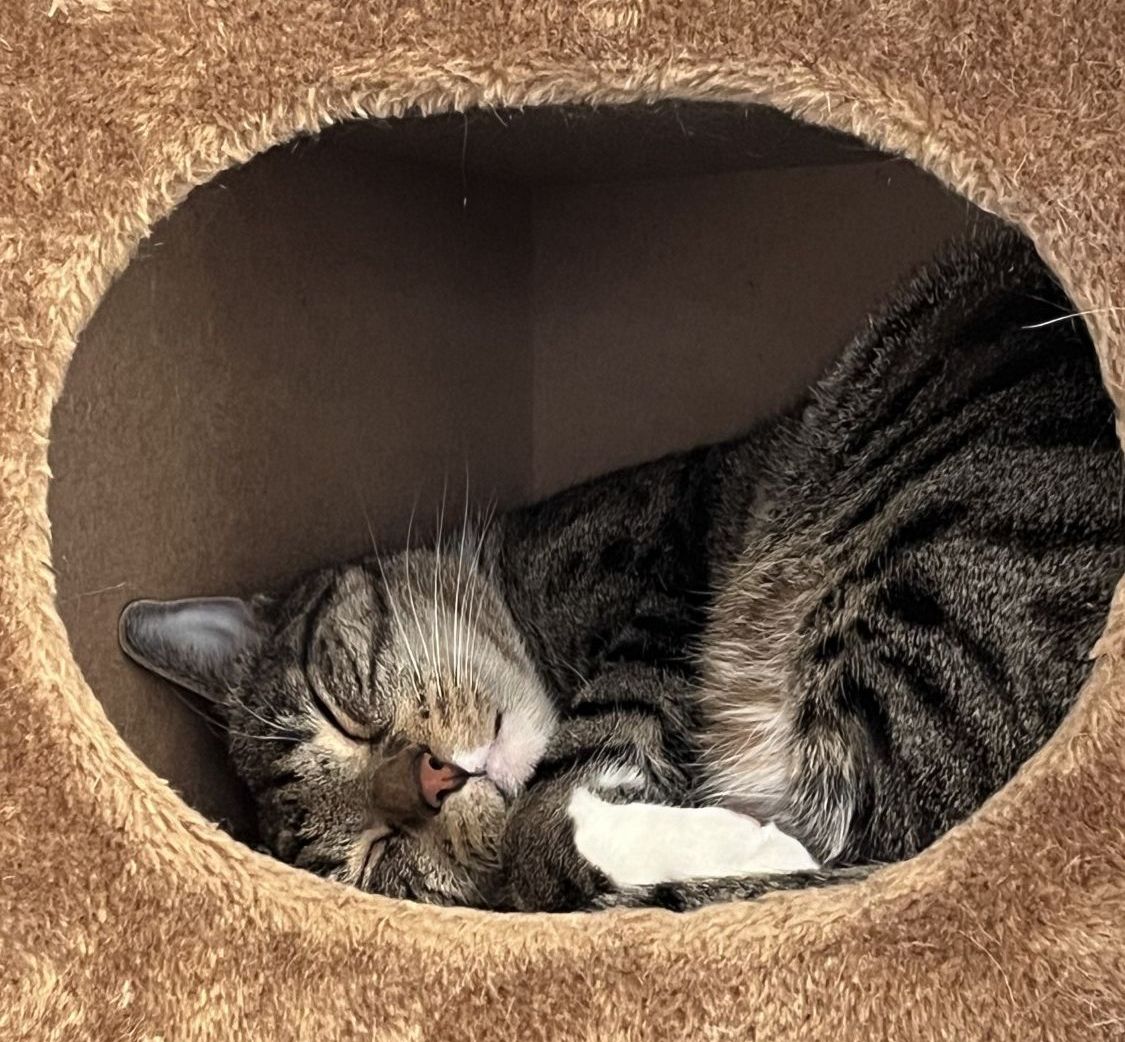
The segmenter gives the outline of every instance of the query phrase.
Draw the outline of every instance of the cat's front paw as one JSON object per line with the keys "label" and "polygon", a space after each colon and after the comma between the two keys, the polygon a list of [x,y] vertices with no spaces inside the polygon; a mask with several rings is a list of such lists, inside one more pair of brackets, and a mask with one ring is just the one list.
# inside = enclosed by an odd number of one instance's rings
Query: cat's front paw
{"label": "cat's front paw", "polygon": [[579,854],[618,887],[625,888],[691,880],[795,872],[819,867],[802,845],[770,824],[762,825],[753,819],[722,808],[685,808],[643,803],[610,803],[588,788],[577,788],[572,794],[567,810],[574,827],[574,844]]}

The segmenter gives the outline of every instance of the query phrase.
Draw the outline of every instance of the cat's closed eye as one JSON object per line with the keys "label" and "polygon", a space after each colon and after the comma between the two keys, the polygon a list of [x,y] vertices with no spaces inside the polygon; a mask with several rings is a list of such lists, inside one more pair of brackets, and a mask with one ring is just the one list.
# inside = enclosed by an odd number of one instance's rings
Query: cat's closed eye
{"label": "cat's closed eye", "polygon": [[310,694],[314,705],[325,721],[342,735],[347,738],[358,743],[366,743],[372,741],[373,735],[357,721],[320,693],[314,687],[310,686]]}

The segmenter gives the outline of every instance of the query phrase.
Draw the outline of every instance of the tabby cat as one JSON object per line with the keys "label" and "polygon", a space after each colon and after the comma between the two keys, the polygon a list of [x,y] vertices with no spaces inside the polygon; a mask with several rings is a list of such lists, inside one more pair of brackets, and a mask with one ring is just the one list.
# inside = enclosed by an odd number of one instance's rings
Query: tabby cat
{"label": "tabby cat", "polygon": [[1125,561],[1121,453],[1093,349],[1069,302],[1023,237],[1008,231],[958,248],[909,282],[851,343],[801,402],[742,437],[623,470],[417,548],[316,571],[279,596],[133,602],[121,616],[122,647],[145,667],[211,700],[228,728],[230,756],[256,798],[263,840],[280,859],[368,890],[422,901],[504,909],[564,910],[641,903],[682,909],[777,888],[839,882],[919,851],[993,794],[1057,727],[1089,672],[1089,655]]}

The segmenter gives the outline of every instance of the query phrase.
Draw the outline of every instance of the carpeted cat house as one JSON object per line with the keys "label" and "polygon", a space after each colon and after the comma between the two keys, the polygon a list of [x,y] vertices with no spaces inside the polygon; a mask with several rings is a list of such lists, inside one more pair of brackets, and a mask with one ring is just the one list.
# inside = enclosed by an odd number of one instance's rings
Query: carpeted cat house
{"label": "carpeted cat house", "polygon": [[[873,146],[909,161],[981,209],[1022,226],[1060,277],[1093,333],[1111,394],[1125,394],[1125,5],[1077,0],[979,3],[605,0],[419,2],[292,0],[11,0],[0,13],[0,980],[0,1039],[757,1039],[1104,1039],[1125,1037],[1125,607],[1115,605],[1089,682],[1060,731],[984,809],[911,862],[886,868],[862,884],[680,914],[658,911],[523,917],[416,906],[365,895],[285,867],[240,842],[169,786],[172,722],[158,697],[129,715],[112,709],[121,677],[81,650],[92,627],[108,649],[116,610],[130,596],[208,591],[210,561],[303,530],[311,540],[337,525],[352,479],[329,468],[317,435],[337,416],[360,438],[370,420],[357,386],[393,386],[402,359],[429,358],[423,400],[397,393],[381,413],[405,431],[455,429],[479,445],[512,451],[511,424],[528,422],[503,383],[525,362],[502,346],[530,336],[524,273],[542,257],[533,244],[495,246],[497,230],[528,219],[522,185],[530,165],[542,182],[562,156],[573,174],[585,161],[573,139],[542,123],[482,186],[470,164],[479,128],[560,106],[571,129],[584,113],[743,106],[766,142],[792,130],[785,113],[821,128],[819,150]],[[407,300],[318,256],[316,285],[288,287],[242,318],[238,340],[256,361],[234,381],[236,347],[186,363],[175,339],[191,326],[200,342],[283,261],[258,246],[248,260],[242,218],[223,207],[234,168],[273,148],[356,119],[377,130],[354,147],[372,153],[401,147],[394,126],[410,123],[412,156],[428,151],[476,229],[447,240],[418,176],[349,165],[354,191],[414,198],[371,225],[369,206],[343,207],[336,222],[357,236],[356,256],[408,241],[421,276]],[[284,433],[288,411],[315,398],[318,421],[279,454],[325,471],[311,513],[286,504],[239,531],[231,502],[267,496],[282,480],[238,424]],[[224,252],[184,255],[227,294],[170,304],[154,290],[180,211],[191,212]],[[725,163],[705,129],[666,148],[616,124],[598,132],[631,163],[630,178],[682,162],[706,178]],[[324,369],[338,337],[312,334],[351,309],[371,308],[402,336],[394,356]],[[385,503],[409,500],[407,475],[432,462],[422,453],[395,468],[371,449],[378,528]],[[667,294],[712,305],[738,251],[717,236],[706,248],[710,274]],[[266,215],[281,206],[314,242],[317,176],[256,201]],[[587,260],[572,269],[619,302],[632,284]],[[127,568],[141,542],[152,562],[191,559],[184,572],[137,575]],[[308,334],[299,360],[269,351],[296,321]],[[647,230],[669,222],[679,195],[653,192]],[[556,390],[581,367],[562,363],[523,375]],[[200,468],[184,453],[220,431],[227,447]],[[554,213],[558,234],[599,223],[581,208]],[[469,329],[486,329],[471,372],[458,370]],[[514,498],[526,489],[501,466],[489,478]],[[157,334],[135,337],[125,315],[147,314]],[[311,557],[296,552],[269,562],[277,575]],[[92,562],[123,569],[91,589]],[[460,413],[467,385],[489,408]],[[138,250],[155,259],[134,277]],[[594,417],[581,429],[604,442]],[[582,332],[559,320],[558,337]]]}

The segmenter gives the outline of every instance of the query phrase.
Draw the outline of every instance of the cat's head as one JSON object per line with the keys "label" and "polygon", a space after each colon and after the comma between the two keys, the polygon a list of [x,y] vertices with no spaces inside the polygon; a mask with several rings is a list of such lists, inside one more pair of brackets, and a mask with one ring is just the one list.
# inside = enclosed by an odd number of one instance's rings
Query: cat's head
{"label": "cat's head", "polygon": [[262,837],[280,859],[371,891],[433,902],[476,903],[495,864],[509,805],[527,783],[555,728],[554,710],[496,585],[462,552],[415,551],[311,574],[284,597],[222,598],[132,602],[121,616],[120,635],[124,650],[146,668],[214,702],[228,731],[231,758],[256,798]]}

